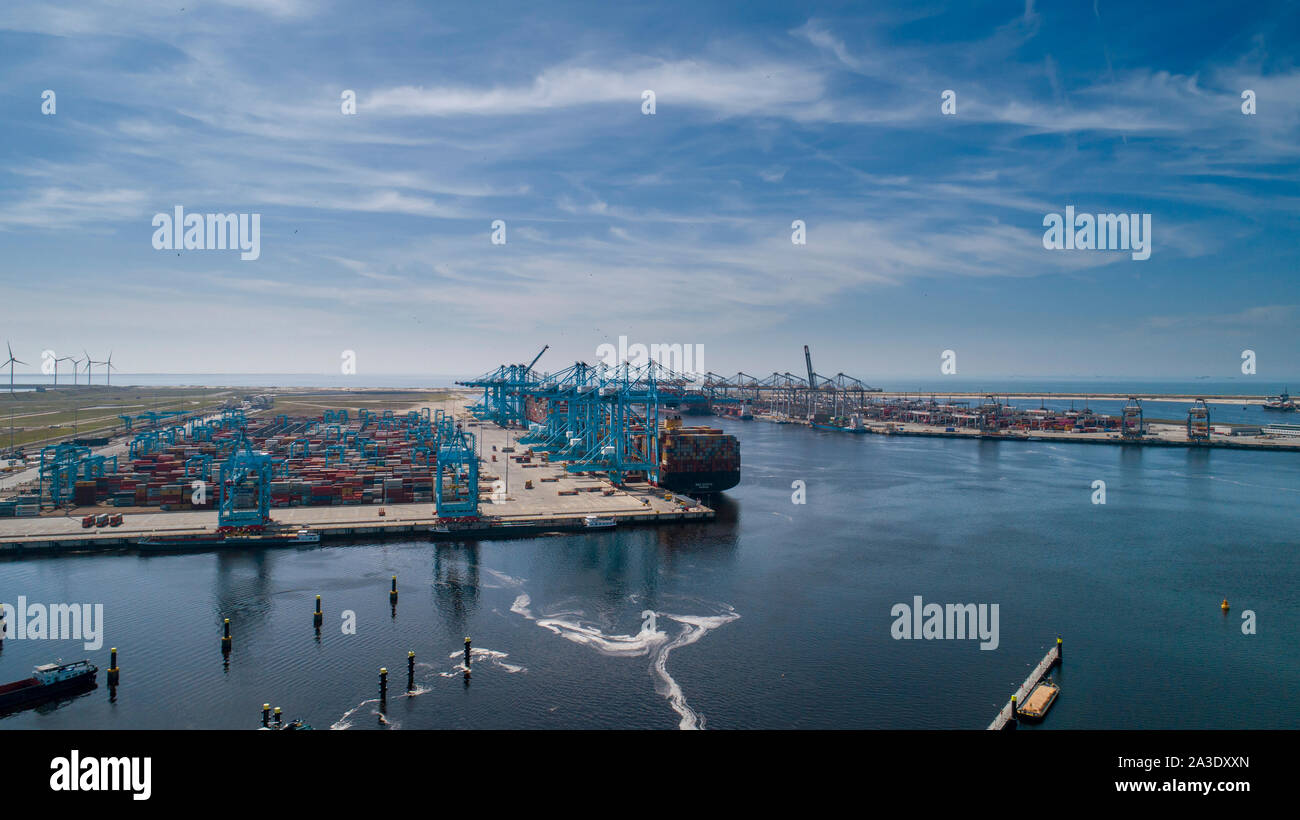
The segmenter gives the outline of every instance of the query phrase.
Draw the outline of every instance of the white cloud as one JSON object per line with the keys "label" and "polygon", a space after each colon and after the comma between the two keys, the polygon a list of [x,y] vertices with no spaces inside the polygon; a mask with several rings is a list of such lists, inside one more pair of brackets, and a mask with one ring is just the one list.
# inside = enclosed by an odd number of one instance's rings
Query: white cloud
{"label": "white cloud", "polygon": [[362,100],[368,111],[409,116],[517,115],[596,104],[622,104],[639,111],[643,90],[654,90],[659,109],[675,106],[706,109],[725,115],[781,116],[808,112],[826,91],[822,74],[797,64],[766,61],[737,66],[698,60],[645,62],[635,67],[556,66],[540,72],[529,85],[474,88],[461,86],[402,86],[378,90]]}

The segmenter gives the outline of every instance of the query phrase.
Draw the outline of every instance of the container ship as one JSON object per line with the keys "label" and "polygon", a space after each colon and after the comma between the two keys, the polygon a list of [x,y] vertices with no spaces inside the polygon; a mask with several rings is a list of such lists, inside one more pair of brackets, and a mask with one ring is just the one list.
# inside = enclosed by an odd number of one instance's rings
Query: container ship
{"label": "container ship", "polygon": [[669,418],[660,433],[659,486],[688,495],[707,495],[724,491],[736,486],[740,478],[740,452],[738,439],[718,429],[706,427],[683,427],[680,418]]}
{"label": "container ship", "polygon": [[680,411],[683,415],[713,415],[713,408],[707,396],[696,394],[688,394],[681,397],[678,407]]}
{"label": "container ship", "polygon": [[855,433],[868,433],[861,416],[856,414],[846,417],[833,417],[820,413],[813,416],[810,423],[813,428],[818,429]]}
{"label": "container ship", "polygon": [[[680,415],[672,415],[664,422],[659,432],[659,486],[686,495],[707,495],[724,491],[736,486],[740,479],[740,451],[738,439],[718,429],[706,427],[684,427]],[[536,423],[544,422],[550,409],[546,400],[527,397],[525,410],[528,421]]]}

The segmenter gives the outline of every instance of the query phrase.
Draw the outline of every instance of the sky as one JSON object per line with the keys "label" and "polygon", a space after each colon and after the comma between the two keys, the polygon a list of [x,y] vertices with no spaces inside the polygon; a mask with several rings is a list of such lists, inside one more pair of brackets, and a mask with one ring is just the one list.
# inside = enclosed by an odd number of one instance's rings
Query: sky
{"label": "sky", "polygon": [[[0,8],[0,334],[35,371],[43,350],[113,359],[120,373],[338,373],[346,350],[360,373],[477,373],[547,352],[537,367],[556,371],[616,341],[695,345],[714,373],[802,372],[805,343],[820,374],[849,373],[871,384],[937,376],[948,350],[960,377],[1257,378],[1268,384],[1300,373],[1297,229],[1300,224],[1300,6],[1285,2],[1161,3],[1069,2],[643,4],[356,2],[341,0],[9,1]],[[1151,255],[1143,261],[1122,250],[1047,250],[1043,219],[1070,206],[1080,213],[1150,214]],[[154,216],[184,212],[260,214],[260,256],[245,261],[237,250],[155,249]],[[1242,375],[1242,351],[1255,351],[1256,374]],[[1255,114],[1243,113],[1244,90],[1254,91]]]}

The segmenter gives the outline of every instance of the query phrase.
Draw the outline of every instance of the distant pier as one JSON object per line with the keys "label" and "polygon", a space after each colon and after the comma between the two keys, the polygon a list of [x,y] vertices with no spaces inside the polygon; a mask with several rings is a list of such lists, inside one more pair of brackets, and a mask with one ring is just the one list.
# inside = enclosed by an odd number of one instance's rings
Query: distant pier
{"label": "distant pier", "polygon": [[858,429],[839,428],[826,424],[813,425],[808,419],[755,414],[753,420],[798,425],[833,432],[954,439],[1088,444],[1148,447],[1300,452],[1300,436],[1289,438],[1270,438],[1263,436],[1231,436],[1216,434],[1212,438],[1201,440],[1182,438],[1182,429],[1173,424],[1151,423],[1153,429],[1140,438],[1127,438],[1112,430],[1088,433],[1045,430],[983,430],[968,428],[949,428],[913,423],[867,421]]}

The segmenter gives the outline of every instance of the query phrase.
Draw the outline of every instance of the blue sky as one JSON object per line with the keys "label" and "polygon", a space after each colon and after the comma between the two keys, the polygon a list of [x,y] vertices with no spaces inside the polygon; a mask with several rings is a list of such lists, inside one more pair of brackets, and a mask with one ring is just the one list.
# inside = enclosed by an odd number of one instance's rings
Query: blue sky
{"label": "blue sky", "polygon": [[[123,372],[337,372],[341,350],[355,350],[359,372],[462,373],[524,359],[551,344],[542,365],[556,370],[624,334],[632,341],[704,345],[708,370],[799,371],[806,342],[821,373],[849,372],[871,383],[938,375],[941,350],[956,350],[959,376],[1240,377],[1241,350],[1256,350],[1261,381],[1300,373],[1297,186],[1300,168],[1300,10],[1282,2],[1195,4],[1044,3],[700,4],[455,4],[281,0],[61,2],[6,2],[0,13],[0,333],[28,363],[44,349],[113,357]],[[1121,252],[1044,250],[1042,218],[1069,205],[1082,212],[1151,213],[1152,257],[1140,262]],[[155,251],[153,215],[181,205],[189,212],[261,213],[261,258],[248,262],[231,251]],[[943,90],[957,92],[957,115],[940,113]],[[356,91],[357,115],[340,113],[343,90]],[[57,113],[41,114],[42,90],[57,92]],[[1241,90],[1256,92],[1257,114],[1241,113]],[[806,221],[807,245],[790,242],[794,219]],[[506,221],[507,243],[492,245],[490,224]],[[642,90],[656,91],[656,114],[642,115]]]}

